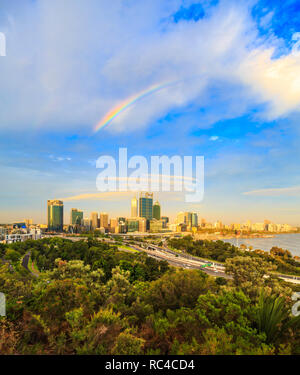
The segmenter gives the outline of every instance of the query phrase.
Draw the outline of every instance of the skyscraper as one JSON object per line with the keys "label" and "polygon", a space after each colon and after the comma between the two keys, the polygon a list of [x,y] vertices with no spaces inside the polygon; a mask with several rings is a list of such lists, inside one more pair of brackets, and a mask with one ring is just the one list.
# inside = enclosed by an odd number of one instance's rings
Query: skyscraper
{"label": "skyscraper", "polygon": [[53,231],[63,231],[63,202],[59,200],[48,200],[47,202],[47,206],[48,226],[48,230]]}
{"label": "skyscraper", "polygon": [[139,217],[143,217],[149,220],[151,220],[153,217],[153,193],[149,193],[145,192],[147,193],[141,193],[139,200]]}
{"label": "skyscraper", "polygon": [[91,221],[91,229],[94,230],[98,228],[98,213],[96,212],[91,212],[91,217],[90,215]]}
{"label": "skyscraper", "polygon": [[73,208],[71,209],[70,220],[70,224],[73,225],[82,225],[83,223],[83,211],[79,210],[75,208]]}
{"label": "skyscraper", "polygon": [[168,227],[167,226],[169,222],[169,217],[162,216],[161,218],[163,225],[163,227],[164,229]]}
{"label": "skyscraper", "polygon": [[[188,227],[192,227],[193,225],[193,219],[194,221],[194,223],[198,223],[198,221],[197,214],[192,213],[188,212],[181,212],[177,214],[176,223],[179,224],[184,224],[188,226]],[[194,219],[193,218],[194,216]]]}
{"label": "skyscraper", "polygon": [[100,213],[100,227],[102,227],[106,229],[107,227],[108,229],[108,214],[106,213]]}
{"label": "skyscraper", "polygon": [[156,201],[153,206],[153,218],[158,219],[156,220],[160,220],[161,218],[161,209],[160,205],[158,201]]}
{"label": "skyscraper", "polygon": [[138,232],[139,230],[139,219],[137,218],[130,218],[126,220],[127,230],[127,232]]}
{"label": "skyscraper", "polygon": [[176,224],[186,224],[185,217],[185,216],[184,212],[179,212],[177,215],[176,220]]}
{"label": "skyscraper", "polygon": [[197,213],[192,213],[192,227],[198,227],[198,217]]}
{"label": "skyscraper", "polygon": [[136,197],[134,197],[133,199],[132,197],[131,204],[131,216],[132,218],[136,218],[138,215],[138,202]]}

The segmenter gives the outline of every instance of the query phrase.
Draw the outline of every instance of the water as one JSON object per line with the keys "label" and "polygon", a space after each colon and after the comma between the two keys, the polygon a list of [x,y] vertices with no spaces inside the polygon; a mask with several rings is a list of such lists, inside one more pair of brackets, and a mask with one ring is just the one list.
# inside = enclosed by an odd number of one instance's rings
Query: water
{"label": "water", "polygon": [[224,239],[223,242],[228,242],[236,246],[239,246],[244,243],[247,247],[251,246],[255,249],[259,249],[263,250],[268,251],[274,246],[285,249],[290,251],[292,255],[300,256],[300,232],[295,234],[284,234],[276,235],[271,238],[241,238]]}

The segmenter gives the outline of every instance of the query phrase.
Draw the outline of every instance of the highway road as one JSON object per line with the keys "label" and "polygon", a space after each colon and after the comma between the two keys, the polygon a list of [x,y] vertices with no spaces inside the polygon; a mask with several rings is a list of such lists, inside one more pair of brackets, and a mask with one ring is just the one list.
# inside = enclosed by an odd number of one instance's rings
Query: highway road
{"label": "highway road", "polygon": [[[177,267],[181,267],[187,269],[200,269],[204,272],[212,276],[218,277],[231,278],[231,276],[227,275],[223,266],[221,268],[219,264],[216,264],[211,261],[204,261],[191,257],[191,260],[189,257],[185,257],[168,249],[162,248],[154,245],[150,245],[154,250],[142,248],[141,246],[129,244],[127,242],[127,246],[129,246],[136,250],[143,252],[146,252],[148,256],[150,256],[159,260],[165,260],[170,264]],[[206,268],[200,267],[209,263],[213,264],[211,268]]]}

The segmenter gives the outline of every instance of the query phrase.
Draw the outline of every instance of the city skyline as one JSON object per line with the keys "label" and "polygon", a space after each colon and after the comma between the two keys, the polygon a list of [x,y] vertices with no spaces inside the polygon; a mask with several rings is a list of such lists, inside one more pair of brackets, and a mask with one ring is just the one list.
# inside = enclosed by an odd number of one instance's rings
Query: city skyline
{"label": "city skyline", "polygon": [[[190,231],[193,227],[205,229],[221,230],[225,229],[236,230],[268,231],[273,232],[290,231],[300,228],[299,226],[293,226],[287,223],[281,223],[266,219],[260,222],[256,221],[252,221],[248,219],[242,222],[235,221],[227,222],[223,222],[220,218],[211,221],[204,217],[198,212],[181,211],[176,213],[175,217],[171,217],[161,210],[161,205],[159,201],[154,199],[154,194],[149,192],[140,192],[140,194],[135,194],[130,201],[130,213],[123,215],[118,214],[114,217],[109,213],[101,211],[93,211],[84,213],[84,210],[72,207],[70,211],[69,222],[64,219],[68,216],[64,214],[64,202],[60,200],[47,200],[47,224],[43,223],[33,222],[32,218],[20,220],[16,220],[12,223],[0,223],[1,224],[12,224],[24,222],[27,228],[31,226],[40,225],[47,226],[48,230],[53,231],[62,231],[64,226],[68,225],[74,228],[85,228],[88,230],[94,230],[103,228],[106,230],[113,227],[119,220],[128,222],[140,221],[140,219],[145,219],[148,223],[145,229],[149,230],[151,221],[158,221],[167,220],[163,228],[167,228],[176,231],[180,225],[185,225]],[[141,207],[146,205],[146,209]],[[151,214],[149,210],[151,205]]]}
{"label": "city skyline", "polygon": [[[97,215],[97,219],[100,220],[100,215],[103,214],[108,215],[109,219],[115,219],[119,217],[132,218],[139,217],[139,210],[137,207],[137,216],[132,216],[132,201],[137,199],[138,193],[133,195],[127,204],[128,208],[127,211],[116,211],[104,210],[100,208],[97,211],[94,206],[91,210],[82,208],[82,206],[74,208],[74,204],[67,204],[67,209],[64,201],[55,199],[51,200],[47,200],[49,207],[49,202],[60,202],[63,206],[63,225],[72,224],[72,212],[80,213],[80,218],[82,215],[82,220],[88,219],[93,221],[93,214]],[[262,223],[267,220],[275,224],[284,224],[296,227],[300,227],[300,225],[269,219],[271,218],[266,215],[259,218],[255,217],[252,219],[244,216],[244,220],[239,220],[235,218],[233,220],[223,219],[220,217],[209,215],[205,215],[199,211],[187,210],[186,207],[179,211],[177,211],[170,215],[167,210],[162,210],[162,206],[158,199],[151,198],[153,199],[153,207],[158,203],[160,206],[160,217],[164,216],[169,218],[171,223],[176,223],[177,217],[179,213],[183,214],[188,212],[195,213],[198,218],[198,224],[202,218],[208,223],[214,224],[220,222],[227,226],[233,224],[244,224],[248,222],[255,223]],[[47,216],[48,214],[44,212],[45,213],[41,215],[45,217],[45,221],[35,221],[30,215],[20,216],[20,215],[16,218],[7,222],[0,222],[0,224],[9,224],[26,221],[29,221],[34,224],[39,224],[46,225],[48,222]],[[93,224],[94,229],[99,228],[98,224]],[[167,201],[162,204],[165,208],[167,205]],[[64,219],[67,217],[71,218],[68,220]],[[133,194],[129,193],[129,198]],[[152,218],[155,218],[154,213]],[[160,195],[156,193],[156,196]]]}

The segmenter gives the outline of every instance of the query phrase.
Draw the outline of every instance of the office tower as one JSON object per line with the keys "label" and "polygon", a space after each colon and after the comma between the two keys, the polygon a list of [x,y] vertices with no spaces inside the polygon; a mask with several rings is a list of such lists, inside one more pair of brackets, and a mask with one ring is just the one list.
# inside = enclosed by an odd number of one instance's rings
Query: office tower
{"label": "office tower", "polygon": [[153,218],[159,220],[161,219],[161,209],[160,205],[158,201],[156,201],[153,206]]}
{"label": "office tower", "polygon": [[151,220],[153,217],[153,193],[149,193],[145,192],[147,193],[141,193],[139,200],[139,217],[143,217],[149,220]]}
{"label": "office tower", "polygon": [[198,217],[197,213],[192,213],[192,227],[198,227]]}
{"label": "office tower", "polygon": [[76,209],[77,208],[73,208],[71,209],[70,218],[70,224],[73,225],[80,225],[80,227],[83,223],[83,211]]}
{"label": "office tower", "polygon": [[[192,226],[192,224],[193,218],[192,220],[193,214],[189,212],[180,212],[177,214],[176,223],[176,224],[181,225],[179,224],[184,224],[189,228],[193,227]],[[194,219],[195,221],[195,216]]]}
{"label": "office tower", "polygon": [[91,221],[91,229],[94,230],[98,228],[98,213],[96,212],[92,212],[90,217]]}
{"label": "office tower", "polygon": [[147,219],[143,218],[139,218],[139,227],[138,231],[144,233],[146,232],[147,228]]}
{"label": "office tower", "polygon": [[218,229],[222,229],[223,227],[223,225],[221,221],[217,221],[214,225],[215,228]]}
{"label": "office tower", "polygon": [[83,221],[83,225],[86,231],[89,231],[91,227],[91,222],[89,218],[84,218]]}
{"label": "office tower", "polygon": [[106,228],[104,229],[108,228],[108,214],[106,213],[100,213],[100,228]]}
{"label": "office tower", "polygon": [[47,202],[48,226],[48,230],[53,231],[63,231],[63,202],[59,200],[48,200]]}
{"label": "office tower", "polygon": [[185,216],[184,212],[179,212],[177,215],[176,220],[176,224],[185,224]]}
{"label": "office tower", "polygon": [[192,213],[188,212],[185,212],[185,224],[189,227],[187,228],[191,228],[192,226]]}
{"label": "office tower", "polygon": [[167,228],[167,226],[169,222],[169,217],[162,216],[161,219],[163,224],[163,228]]}
{"label": "office tower", "polygon": [[138,201],[136,197],[134,197],[133,199],[132,197],[131,204],[131,217],[134,218],[138,217]]}
{"label": "office tower", "polygon": [[155,233],[163,232],[162,231],[163,225],[163,221],[161,220],[153,219],[151,220],[150,221],[150,232]]}
{"label": "office tower", "polygon": [[139,230],[139,219],[137,218],[130,218],[126,220],[127,232],[138,232]]}
{"label": "office tower", "polygon": [[116,220],[118,220],[118,225],[115,229],[115,233],[126,233],[126,219],[122,217],[120,217]]}
{"label": "office tower", "polygon": [[118,220],[115,218],[111,218],[110,221],[110,231],[111,233],[115,233],[116,231],[117,226],[118,228]]}
{"label": "office tower", "polygon": [[111,218],[110,221],[110,226],[111,228],[115,228],[118,224],[118,223],[117,219],[113,218]]}

